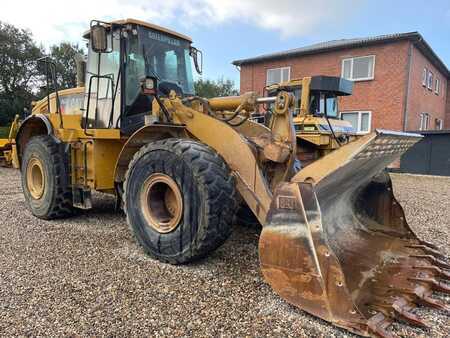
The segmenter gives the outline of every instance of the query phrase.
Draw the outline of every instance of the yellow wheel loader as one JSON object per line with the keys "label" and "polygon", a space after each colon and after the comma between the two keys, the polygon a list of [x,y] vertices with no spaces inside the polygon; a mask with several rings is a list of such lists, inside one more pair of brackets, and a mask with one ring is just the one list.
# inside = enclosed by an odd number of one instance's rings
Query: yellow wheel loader
{"label": "yellow wheel loader", "polygon": [[[356,139],[357,133],[349,122],[339,119],[338,106],[338,101],[339,97],[352,95],[353,83],[341,78],[319,76],[315,76],[311,78],[297,79],[283,83],[271,85],[266,88],[268,96],[275,96],[282,90],[292,93],[294,95],[295,101],[292,112],[294,125],[297,137],[297,157],[301,161],[302,167],[304,167],[343,145]],[[268,110],[270,113],[270,106]]]}
{"label": "yellow wheel loader", "polygon": [[[116,195],[125,212],[128,223],[138,242],[150,257],[172,264],[187,263],[207,255],[221,245],[231,233],[234,214],[239,203],[246,205],[262,225],[259,247],[260,263],[264,277],[277,293],[289,302],[314,315],[361,335],[390,337],[388,326],[397,319],[421,326],[426,324],[412,312],[420,304],[448,310],[448,305],[431,296],[434,291],[448,292],[449,264],[434,246],[419,239],[409,227],[402,208],[393,195],[391,181],[384,168],[420,139],[419,135],[379,130],[362,137],[336,130],[342,122],[328,117],[326,109],[322,117],[310,109],[320,101],[313,101],[314,92],[331,96],[350,92],[344,79],[319,77],[301,80],[301,96],[283,87],[264,97],[251,92],[238,97],[205,99],[194,94],[191,62],[200,73],[203,59],[189,37],[149,23],[129,19],[112,22],[92,21],[90,29],[84,36],[89,40],[87,60],[79,62],[78,88],[53,92],[35,105],[31,116],[24,120],[17,134],[15,146],[21,169],[23,190],[28,207],[36,217],[47,219],[70,216],[75,208],[91,208],[91,191],[98,191]],[[302,168],[297,165],[298,131],[314,133],[302,120],[315,118],[325,122],[329,129],[318,132],[332,143],[332,150],[316,145],[318,158]],[[254,122],[251,115],[262,106],[270,106],[270,118],[266,125]],[[48,78],[56,89],[55,69],[50,60],[44,60],[48,67]]]}
{"label": "yellow wheel loader", "polygon": [[[16,152],[12,150],[15,146],[15,138],[20,124],[19,115],[16,115],[14,120],[10,127],[9,132],[8,138],[0,139],[0,166],[9,167],[13,166],[18,167],[17,159],[12,156],[16,154]],[[17,161],[14,163],[15,159]]]}

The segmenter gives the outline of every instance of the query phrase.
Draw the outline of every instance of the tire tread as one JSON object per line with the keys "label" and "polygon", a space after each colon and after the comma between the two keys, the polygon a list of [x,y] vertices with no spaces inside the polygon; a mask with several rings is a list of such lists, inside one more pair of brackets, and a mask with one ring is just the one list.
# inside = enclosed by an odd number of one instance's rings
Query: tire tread
{"label": "tire tread", "polygon": [[[183,164],[189,167],[193,172],[195,177],[201,182],[200,186],[206,190],[207,197],[202,202],[207,204],[206,210],[207,226],[199,229],[191,245],[191,249],[179,256],[169,257],[156,256],[157,260],[173,264],[182,264],[202,258],[220,246],[230,235],[232,231],[232,225],[237,204],[236,191],[234,178],[223,158],[207,145],[191,140],[170,138],[150,143],[144,146],[136,153],[130,162],[125,177],[124,187],[128,187],[128,182],[133,167],[141,158],[151,151],[162,150],[175,153],[183,158]],[[128,225],[134,234],[130,218],[127,212],[127,188],[123,195],[123,203]],[[153,253],[149,251],[141,240],[137,238],[147,254],[154,257]]]}
{"label": "tire tread", "polygon": [[[52,136],[48,135],[34,136],[28,144],[32,143],[40,143],[48,152],[52,162],[44,165],[50,165],[54,166],[55,174],[55,196],[50,208],[46,215],[39,216],[40,218],[48,220],[62,218],[70,216],[73,212],[72,192],[69,185],[67,184],[68,176],[64,169],[64,168],[68,169],[68,158],[66,157],[61,149],[61,145],[57,144]],[[67,177],[63,177],[66,173]]]}

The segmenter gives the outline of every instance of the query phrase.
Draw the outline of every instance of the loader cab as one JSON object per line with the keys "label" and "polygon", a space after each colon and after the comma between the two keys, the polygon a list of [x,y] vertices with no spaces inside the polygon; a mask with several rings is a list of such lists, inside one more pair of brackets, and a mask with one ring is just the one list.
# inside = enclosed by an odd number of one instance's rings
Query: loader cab
{"label": "loader cab", "polygon": [[326,116],[330,118],[339,119],[338,108],[338,97],[336,93],[330,92],[332,93],[326,92],[313,90],[310,95],[309,110],[310,114],[314,116]]}
{"label": "loader cab", "polygon": [[113,128],[120,129],[122,134],[129,135],[144,125],[144,117],[151,113],[154,96],[143,90],[149,79],[155,79],[157,85],[154,94],[165,96],[173,89],[179,96],[194,95],[193,66],[201,73],[201,53],[192,46],[191,38],[155,25],[131,19],[109,23],[95,21],[91,22],[91,30],[84,36],[89,39],[86,72],[84,119],[84,128]]}
{"label": "loader cab", "polygon": [[287,82],[270,86],[266,88],[269,96],[276,96],[280,90],[289,92],[293,94],[295,98],[294,117],[300,115],[302,100],[307,99],[306,110],[306,114],[316,116],[327,116],[331,118],[339,119],[338,106],[339,96],[347,96],[352,94],[352,82],[338,77],[318,76],[314,76],[310,78],[292,80]]}
{"label": "loader cab", "polygon": [[280,90],[286,91],[292,93],[295,98],[293,117],[294,126],[298,135],[302,133],[317,133],[326,134],[331,133],[330,124],[332,129],[338,133],[352,134],[355,132],[350,123],[341,120],[339,114],[339,98],[343,96],[347,96],[352,94],[353,83],[345,79],[339,77],[319,76],[312,76],[314,77],[292,80],[284,83],[273,85],[267,88],[268,96],[276,96]]}

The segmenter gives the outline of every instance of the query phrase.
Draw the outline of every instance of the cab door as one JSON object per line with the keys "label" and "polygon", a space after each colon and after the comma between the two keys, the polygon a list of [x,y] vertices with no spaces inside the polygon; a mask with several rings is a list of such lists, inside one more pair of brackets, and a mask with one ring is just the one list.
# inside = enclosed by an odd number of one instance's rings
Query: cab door
{"label": "cab door", "polygon": [[91,45],[88,46],[88,59],[86,67],[86,78],[84,108],[83,127],[87,129],[120,128],[121,96],[121,81],[119,77],[120,61],[120,30],[112,31],[108,32],[108,39],[107,37],[108,48],[107,52],[102,53],[98,53],[92,50]]}

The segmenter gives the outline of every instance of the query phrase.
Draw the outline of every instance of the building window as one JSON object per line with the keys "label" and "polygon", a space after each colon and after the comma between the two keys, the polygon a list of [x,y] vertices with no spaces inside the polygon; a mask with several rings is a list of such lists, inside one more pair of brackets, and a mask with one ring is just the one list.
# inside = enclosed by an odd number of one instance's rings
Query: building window
{"label": "building window", "polygon": [[427,113],[421,113],[420,116],[420,121],[419,130],[428,130],[429,122],[429,114]]}
{"label": "building window", "polygon": [[443,120],[441,119],[436,119],[435,122],[435,129],[438,130],[442,130],[443,128]]}
{"label": "building window", "polygon": [[438,95],[439,95],[440,89],[440,80],[437,78],[436,77],[435,84],[435,94]]}
{"label": "building window", "polygon": [[352,126],[356,131],[357,133],[362,134],[369,133],[371,129],[371,112],[369,111],[354,111],[350,112],[341,112],[341,119],[350,122]]}
{"label": "building window", "polygon": [[369,56],[350,58],[342,60],[342,77],[351,80],[356,81],[373,80],[374,78],[375,56]]}
{"label": "building window", "polygon": [[428,71],[428,77],[427,88],[430,90],[432,90],[433,84],[433,73],[430,71]]}
{"label": "building window", "polygon": [[427,68],[424,68],[423,71],[422,84],[425,88],[427,85],[427,76],[428,72]]}
{"label": "building window", "polygon": [[278,83],[285,82],[290,80],[290,74],[291,68],[289,67],[281,67],[283,68],[268,69],[267,72],[267,80],[266,82],[267,86]]}

